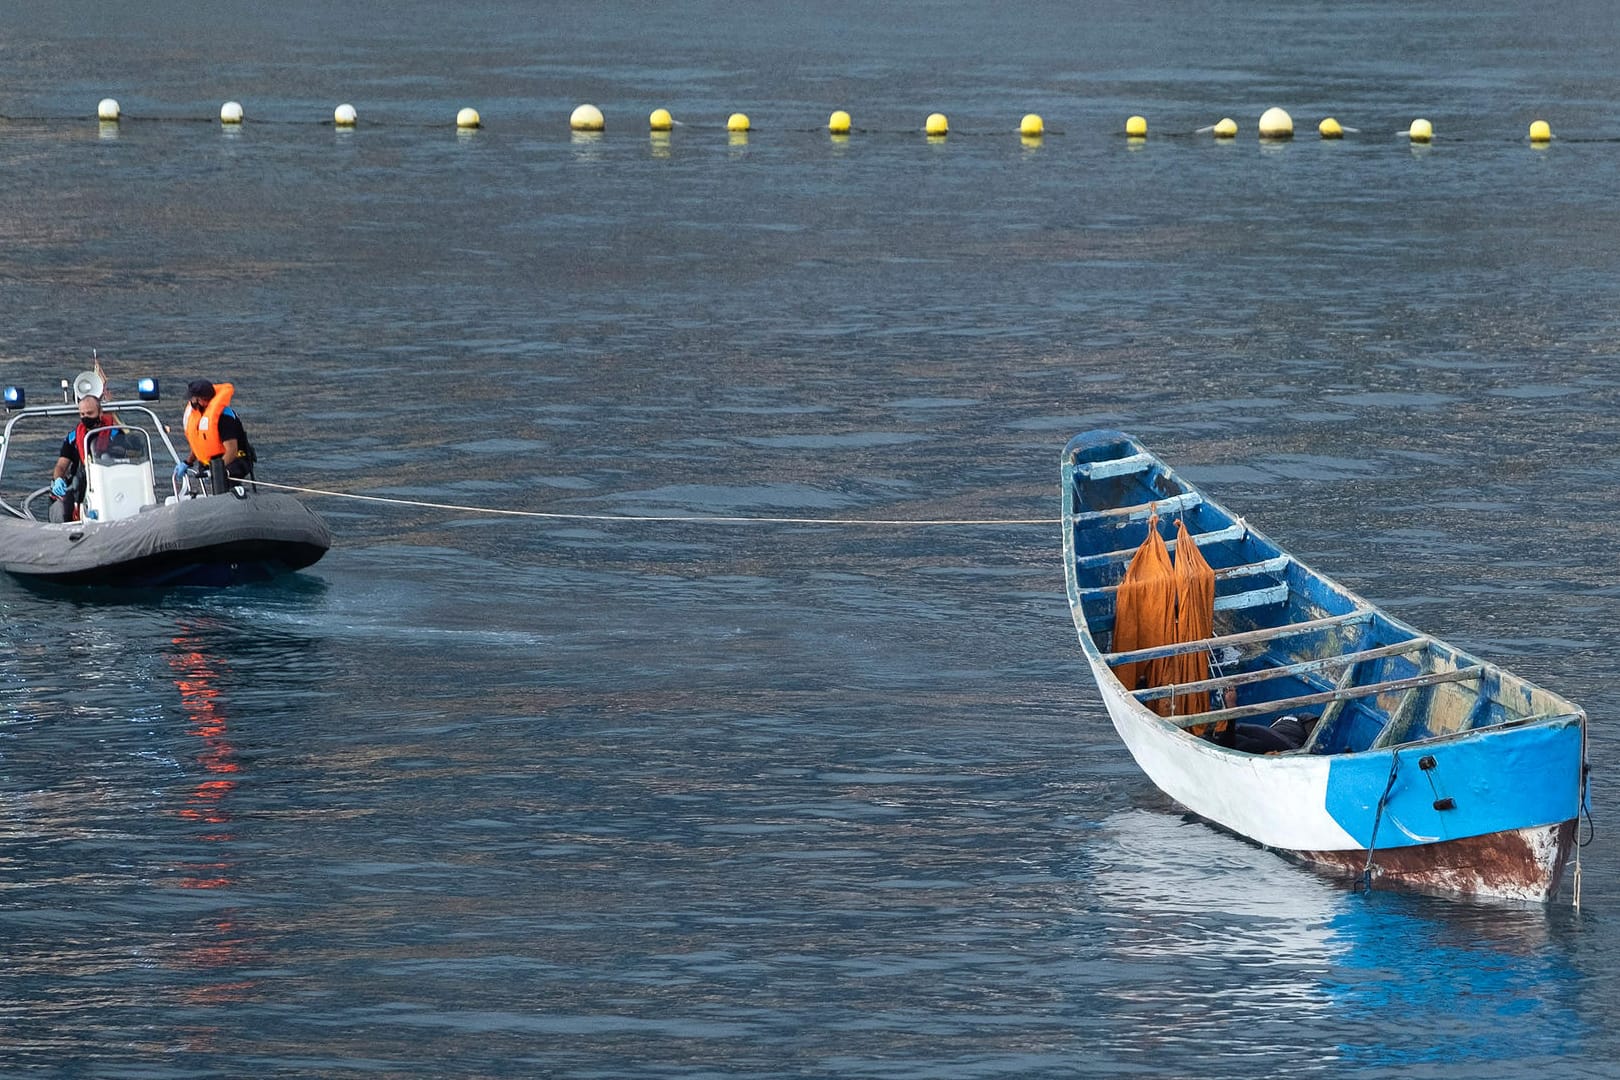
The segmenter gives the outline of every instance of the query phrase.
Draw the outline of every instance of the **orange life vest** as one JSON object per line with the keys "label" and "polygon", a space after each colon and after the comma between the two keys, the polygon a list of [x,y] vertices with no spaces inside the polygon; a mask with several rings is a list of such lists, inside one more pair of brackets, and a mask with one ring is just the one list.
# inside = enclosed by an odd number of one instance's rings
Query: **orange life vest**
{"label": "orange life vest", "polygon": [[199,411],[188,403],[184,418],[186,436],[193,455],[200,464],[208,465],[214,457],[224,453],[224,445],[217,432],[219,417],[230,403],[234,390],[233,384],[221,383],[216,385],[214,395],[203,410]]}

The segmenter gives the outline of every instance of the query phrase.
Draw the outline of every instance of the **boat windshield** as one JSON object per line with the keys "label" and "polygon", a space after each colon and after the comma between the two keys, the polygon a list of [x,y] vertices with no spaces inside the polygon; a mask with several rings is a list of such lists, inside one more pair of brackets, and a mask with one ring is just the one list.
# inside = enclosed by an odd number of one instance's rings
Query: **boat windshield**
{"label": "boat windshield", "polygon": [[80,447],[82,461],[102,465],[126,464],[137,465],[150,461],[150,442],[147,433],[138,427],[112,426],[85,432]]}
{"label": "boat windshield", "polygon": [[[167,474],[170,463],[182,460],[163,428],[163,422],[146,401],[103,402],[107,425],[75,436],[79,460],[91,489],[98,488],[110,499],[115,488],[123,492],[123,503],[140,496],[136,505],[146,505],[152,500],[144,493],[151,473]],[[67,402],[8,411],[0,428],[0,512],[27,520],[40,520],[50,493],[53,466],[64,446],[64,429],[71,434],[78,417],[75,403]],[[22,495],[13,502],[4,492],[22,487]]]}

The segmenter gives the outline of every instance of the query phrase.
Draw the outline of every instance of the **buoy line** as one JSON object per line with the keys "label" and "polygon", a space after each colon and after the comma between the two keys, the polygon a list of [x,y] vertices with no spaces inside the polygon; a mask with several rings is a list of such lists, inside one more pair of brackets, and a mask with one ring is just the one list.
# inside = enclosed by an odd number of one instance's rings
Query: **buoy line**
{"label": "buoy line", "polygon": [[395,505],[505,516],[559,520],[626,522],[679,522],[713,524],[788,524],[866,526],[999,526],[1026,525],[1057,526],[1062,523],[1056,518],[942,519],[888,519],[732,516],[712,515],[655,515],[599,514],[529,511],[374,496],[283,484],[253,479],[240,482],[244,484],[298,493]]}

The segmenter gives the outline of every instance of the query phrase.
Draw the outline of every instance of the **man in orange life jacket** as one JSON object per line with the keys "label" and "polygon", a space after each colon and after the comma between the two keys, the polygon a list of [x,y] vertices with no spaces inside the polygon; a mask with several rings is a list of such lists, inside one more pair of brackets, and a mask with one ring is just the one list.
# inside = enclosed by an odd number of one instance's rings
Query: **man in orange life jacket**
{"label": "man in orange life jacket", "polygon": [[205,470],[217,456],[222,461],[226,475],[234,479],[250,477],[255,456],[240,420],[229,406],[235,388],[230,384],[215,385],[205,380],[195,380],[188,384],[184,426],[190,450],[187,460],[176,467],[175,477],[182,482],[187,468],[194,465]]}
{"label": "man in orange life jacket", "polygon": [[[78,401],[79,423],[64,439],[53,472],[51,494],[60,506],[62,521],[78,520],[77,504],[80,491],[77,481],[81,473],[82,449],[87,434],[103,426],[108,418],[103,414],[99,397],[87,394]],[[53,521],[56,509],[53,505]]]}

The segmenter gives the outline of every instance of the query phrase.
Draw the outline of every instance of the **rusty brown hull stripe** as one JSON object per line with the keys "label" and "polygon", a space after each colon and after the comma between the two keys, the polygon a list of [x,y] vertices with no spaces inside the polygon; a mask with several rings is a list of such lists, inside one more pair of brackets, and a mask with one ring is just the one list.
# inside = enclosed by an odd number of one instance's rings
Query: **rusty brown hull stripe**
{"label": "rusty brown hull stripe", "polygon": [[[1520,895],[1527,899],[1545,901],[1556,895],[1576,834],[1577,820],[1571,819],[1555,826],[1508,831],[1425,845],[1378,850],[1372,860],[1374,886],[1453,895]],[[1315,868],[1337,877],[1360,877],[1367,864],[1367,850],[1336,851],[1301,851],[1288,853]],[[1537,841],[1549,829],[1553,830],[1551,858]]]}

